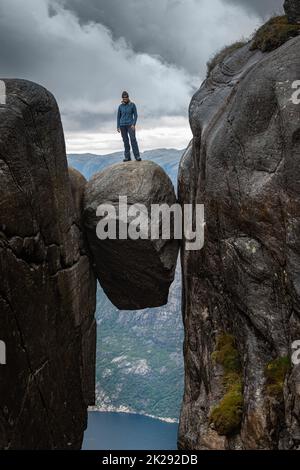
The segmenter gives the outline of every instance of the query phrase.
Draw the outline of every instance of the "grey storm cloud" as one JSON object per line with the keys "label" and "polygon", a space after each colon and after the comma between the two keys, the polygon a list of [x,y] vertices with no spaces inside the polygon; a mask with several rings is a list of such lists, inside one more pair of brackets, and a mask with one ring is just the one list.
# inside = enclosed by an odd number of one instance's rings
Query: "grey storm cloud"
{"label": "grey storm cloud", "polygon": [[283,6],[284,0],[222,0],[226,3],[233,4],[241,6],[251,13],[251,12],[260,16],[264,19],[269,16],[275,14],[283,12]]}
{"label": "grey storm cloud", "polygon": [[[215,26],[211,31],[215,37],[210,39],[214,45],[219,40],[218,24],[213,20],[219,17],[218,10],[224,13],[225,28],[219,25],[220,34],[224,33],[227,23],[229,27],[230,21],[226,14],[226,5],[230,15],[230,7],[242,8],[246,14],[251,14],[261,19],[282,9],[283,0],[220,0],[219,4],[215,2],[209,2],[202,0],[129,0],[123,1],[115,0],[60,0],[61,4],[75,12],[81,23],[96,22],[104,24],[110,29],[115,38],[125,37],[135,52],[143,52],[154,55],[159,55],[161,59],[185,68],[192,74],[199,73],[200,61],[195,60],[195,57],[203,56],[206,50],[211,48],[207,42],[207,28]],[[236,25],[237,33],[240,28]]]}
{"label": "grey storm cloud", "polygon": [[[61,4],[75,12],[81,22],[85,23],[93,21],[105,24],[111,31],[115,38],[125,37],[135,52],[145,52],[153,55],[158,54],[162,59],[186,69],[192,74],[199,73],[200,61],[196,61],[194,57],[203,55],[204,47],[209,49],[206,38],[208,28],[214,24],[214,18],[218,18],[216,2],[209,3],[203,0],[129,0],[123,1],[114,0],[60,0]],[[255,15],[262,19],[282,9],[283,0],[220,0],[223,4],[224,20],[229,22],[226,13],[226,7],[241,7],[249,14]],[[221,23],[218,27],[222,30]],[[219,5],[219,9],[223,6]],[[216,42],[212,39],[212,43]]]}
{"label": "grey storm cloud", "polygon": [[[262,14],[273,13],[273,2],[265,0],[250,2],[234,0],[40,0],[0,0],[0,76],[5,77],[16,77],[29,79],[42,84],[52,91],[57,98],[61,109],[65,128],[72,131],[83,130],[92,132],[101,129],[111,129],[115,124],[115,117],[121,91],[126,88],[142,109],[143,125],[148,128],[161,118],[181,116],[187,117],[188,104],[192,95],[205,75],[206,63],[210,56],[223,46],[250,34],[260,24]],[[253,3],[253,8],[249,9],[248,3]]]}

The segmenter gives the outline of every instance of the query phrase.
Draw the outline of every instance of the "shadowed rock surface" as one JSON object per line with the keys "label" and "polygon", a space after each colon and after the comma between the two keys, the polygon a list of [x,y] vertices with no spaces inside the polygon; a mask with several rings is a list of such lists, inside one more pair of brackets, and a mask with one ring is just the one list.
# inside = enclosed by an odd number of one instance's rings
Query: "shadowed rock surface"
{"label": "shadowed rock surface", "polygon": [[[73,200],[67,166],[64,138],[59,111],[54,98],[47,90],[33,83],[22,80],[5,80],[7,95],[7,105],[0,105],[0,324],[1,340],[5,341],[7,350],[7,364],[0,369],[0,449],[65,449],[80,448],[87,415],[87,405],[94,403],[95,357],[95,279],[85,247]],[[76,205],[80,203],[80,188],[76,188],[77,183],[73,180],[72,186],[75,193]]]}
{"label": "shadowed rock surface", "polygon": [[[193,138],[182,158],[179,179],[179,198],[181,203],[204,203],[206,216],[205,246],[200,252],[188,252],[183,249],[182,257],[183,279],[183,317],[185,329],[184,355],[185,359],[185,391],[181,414],[179,434],[179,447],[187,449],[297,449],[300,445],[300,366],[289,366],[292,342],[300,338],[300,107],[292,102],[292,83],[300,78],[300,38],[294,38],[270,54],[250,51],[251,44],[246,45],[223,60],[213,71],[192,98],[189,109],[189,115]],[[241,381],[241,390],[234,389],[234,384]]]}
{"label": "shadowed rock surface", "polygon": [[289,22],[294,23],[300,23],[300,1],[298,0],[285,0],[284,4],[284,8],[289,21]]}
{"label": "shadowed rock surface", "polygon": [[85,177],[77,170],[69,165],[68,169],[71,187],[72,196],[73,198],[76,215],[77,222],[82,228],[83,204],[83,200],[85,188],[87,181]]}
{"label": "shadowed rock surface", "polygon": [[[150,216],[151,204],[160,204],[164,203],[171,205],[177,202],[172,182],[161,167],[149,161],[116,164],[96,174],[87,184],[85,193],[84,212],[84,221],[91,251],[95,262],[98,279],[105,292],[113,304],[120,309],[128,310],[159,306],[167,304],[169,287],[174,278],[179,245],[177,240],[124,239],[108,240],[101,240],[97,237],[96,228],[100,218],[96,216],[97,207],[101,204],[112,204],[116,209],[117,219],[119,223],[119,196],[128,196],[128,207],[138,203],[145,205]],[[130,217],[129,222],[136,217]],[[127,223],[125,227],[127,233]]]}

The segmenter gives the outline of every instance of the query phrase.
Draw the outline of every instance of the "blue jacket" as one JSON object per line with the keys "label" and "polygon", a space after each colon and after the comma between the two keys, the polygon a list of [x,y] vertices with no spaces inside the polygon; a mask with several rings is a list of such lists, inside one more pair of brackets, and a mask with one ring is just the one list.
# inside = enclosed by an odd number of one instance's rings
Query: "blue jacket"
{"label": "blue jacket", "polygon": [[120,126],[131,125],[135,125],[137,121],[137,117],[138,117],[136,105],[134,103],[130,101],[130,102],[126,104],[122,103],[119,106],[117,116],[117,128],[120,128]]}

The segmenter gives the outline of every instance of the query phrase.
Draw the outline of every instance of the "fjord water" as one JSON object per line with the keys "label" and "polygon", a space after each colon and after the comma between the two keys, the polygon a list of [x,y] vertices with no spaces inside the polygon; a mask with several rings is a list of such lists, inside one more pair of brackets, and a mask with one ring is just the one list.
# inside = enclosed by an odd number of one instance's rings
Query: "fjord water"
{"label": "fjord water", "polygon": [[178,424],[174,423],[170,423],[136,414],[113,412],[108,412],[90,411],[88,415],[88,426],[84,436],[83,450],[176,450],[177,432]]}

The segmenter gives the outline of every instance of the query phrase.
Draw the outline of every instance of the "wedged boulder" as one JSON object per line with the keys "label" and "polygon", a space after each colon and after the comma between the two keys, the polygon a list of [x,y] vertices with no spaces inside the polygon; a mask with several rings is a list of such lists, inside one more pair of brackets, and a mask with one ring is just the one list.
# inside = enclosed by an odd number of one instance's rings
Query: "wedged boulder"
{"label": "wedged boulder", "polygon": [[185,325],[185,391],[180,420],[179,447],[187,449],[297,449],[300,443],[299,386],[299,372],[291,362],[291,348],[294,341],[300,339],[300,106],[297,101],[295,83],[300,78],[300,38],[296,37],[269,54],[251,50],[251,43],[232,53],[219,63],[192,98],[189,109],[189,115],[193,138],[181,161],[179,179],[179,199],[181,204],[188,202],[204,204],[206,225],[204,248],[197,252],[189,252],[182,248],[183,295],[183,316]]}
{"label": "wedged boulder", "polygon": [[[172,182],[161,167],[150,161],[115,164],[96,174],[86,185],[84,204],[84,222],[90,248],[93,255],[98,280],[112,303],[120,309],[138,309],[161,306],[167,303],[169,287],[174,278],[177,257],[179,246],[178,240],[149,239],[120,239],[118,229],[120,225],[127,230],[134,217],[128,217],[128,224],[119,213],[119,196],[127,196],[128,209],[137,203],[143,204],[150,216],[152,204],[166,204],[170,206],[177,202]],[[117,224],[116,239],[99,239],[95,229],[101,218],[96,215],[97,208],[102,204],[110,204],[115,208]]]}
{"label": "wedged boulder", "polygon": [[300,23],[300,1],[298,0],[285,0],[284,5],[284,9],[290,23]]}
{"label": "wedged boulder", "polygon": [[0,339],[6,343],[7,365],[1,365],[0,396],[0,449],[80,449],[87,418],[87,405],[94,402],[95,361],[95,323],[94,319],[96,282],[77,217],[72,195],[65,150],[65,145],[59,110],[54,97],[44,88],[29,81],[4,80],[6,87],[6,104],[0,104]]}

